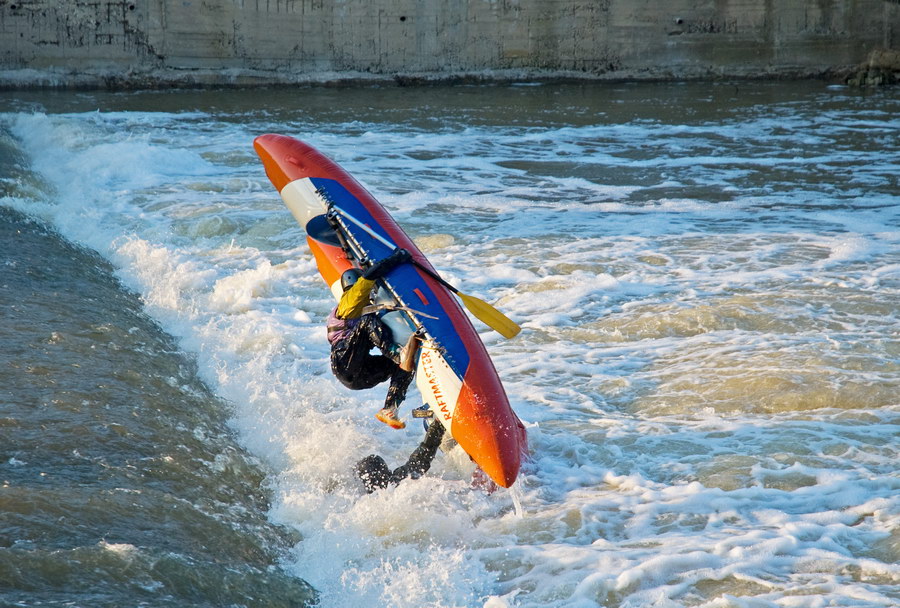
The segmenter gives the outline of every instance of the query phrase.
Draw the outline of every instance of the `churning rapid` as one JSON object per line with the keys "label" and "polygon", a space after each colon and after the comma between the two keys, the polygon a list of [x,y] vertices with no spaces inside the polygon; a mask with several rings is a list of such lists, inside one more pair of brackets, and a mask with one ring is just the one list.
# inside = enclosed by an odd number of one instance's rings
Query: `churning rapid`
{"label": "churning rapid", "polygon": [[[0,305],[1,311],[0,597],[5,604],[87,606],[294,606],[316,601],[326,607],[893,606],[900,602],[900,137],[900,98],[895,88],[872,92],[797,83],[739,85],[563,85],[112,93],[5,93],[0,96]],[[468,463],[440,454],[427,477],[367,496],[351,471],[356,460],[376,452],[396,467],[422,439],[421,424],[394,431],[374,420],[385,387],[350,393],[331,376],[324,322],[333,301],[307,252],[304,236],[270,184],[252,148],[253,137],[272,131],[303,139],[338,161],[383,203],[449,281],[499,307],[525,329],[509,341],[478,325],[515,408],[528,428],[532,458],[514,488],[488,495],[470,487]],[[403,410],[420,405],[413,389]]]}

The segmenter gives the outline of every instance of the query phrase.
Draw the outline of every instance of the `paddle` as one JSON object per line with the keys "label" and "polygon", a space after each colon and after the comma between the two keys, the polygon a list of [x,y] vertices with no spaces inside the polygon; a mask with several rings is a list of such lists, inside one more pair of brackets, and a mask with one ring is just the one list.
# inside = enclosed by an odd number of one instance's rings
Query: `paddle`
{"label": "paddle", "polygon": [[[465,307],[477,318],[509,340],[518,334],[521,330],[520,326],[490,304],[476,297],[461,292],[433,271],[412,258],[410,262],[423,272],[446,287],[452,292],[459,297]],[[380,242],[391,249],[397,249],[397,246],[380,235],[348,213],[333,204],[330,208],[363,230]]]}
{"label": "paddle", "polygon": [[477,318],[508,339],[515,337],[522,329],[514,322],[490,304],[476,297],[463,293],[434,272],[413,259],[412,263],[422,271],[446,287],[460,298],[465,307]]}

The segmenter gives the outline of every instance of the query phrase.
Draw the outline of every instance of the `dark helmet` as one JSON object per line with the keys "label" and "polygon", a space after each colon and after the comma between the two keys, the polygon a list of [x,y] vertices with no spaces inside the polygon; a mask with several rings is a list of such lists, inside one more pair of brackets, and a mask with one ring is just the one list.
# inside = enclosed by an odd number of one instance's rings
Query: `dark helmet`
{"label": "dark helmet", "polygon": [[379,489],[386,488],[392,480],[392,473],[383,458],[377,455],[370,455],[357,463],[356,468],[357,475],[362,482],[367,493],[371,493]]}
{"label": "dark helmet", "polygon": [[351,268],[342,273],[341,280],[342,290],[346,291],[356,283],[358,279],[362,276],[360,270],[355,268]]}

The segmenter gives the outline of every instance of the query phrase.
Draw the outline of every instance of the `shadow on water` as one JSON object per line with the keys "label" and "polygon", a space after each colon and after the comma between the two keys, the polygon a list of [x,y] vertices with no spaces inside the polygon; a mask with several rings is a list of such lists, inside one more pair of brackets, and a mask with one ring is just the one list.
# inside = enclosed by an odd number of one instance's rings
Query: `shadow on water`
{"label": "shadow on water", "polygon": [[75,247],[41,225],[12,210],[0,206],[0,409],[0,598],[16,605],[119,606],[303,606],[315,603],[315,592],[302,580],[283,574],[276,565],[280,552],[299,540],[266,520],[268,493],[264,486],[265,472],[239,445],[226,423],[229,408],[206,389],[193,364],[142,311],[140,299],[117,283],[110,266],[94,254]]}

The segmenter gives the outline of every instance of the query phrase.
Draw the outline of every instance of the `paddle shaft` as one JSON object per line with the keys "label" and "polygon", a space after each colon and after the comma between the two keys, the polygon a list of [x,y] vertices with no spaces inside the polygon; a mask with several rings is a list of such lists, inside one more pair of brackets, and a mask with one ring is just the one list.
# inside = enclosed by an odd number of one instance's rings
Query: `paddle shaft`
{"label": "paddle shaft", "polygon": [[[396,245],[375,232],[371,228],[336,206],[331,207],[346,219],[365,231],[371,236],[386,246],[394,250],[399,249]],[[414,259],[410,259],[411,263],[435,280],[439,282],[450,290],[455,294],[459,294],[459,290],[438,275],[438,274]]]}
{"label": "paddle shaft", "polygon": [[[474,315],[490,327],[503,335],[507,338],[511,338],[518,334],[521,328],[493,306],[473,296],[464,294],[433,271],[416,260],[411,258],[413,265],[448,289],[460,298],[467,309]],[[335,205],[331,205],[331,209],[363,230],[393,251],[399,248],[354,217]]]}

